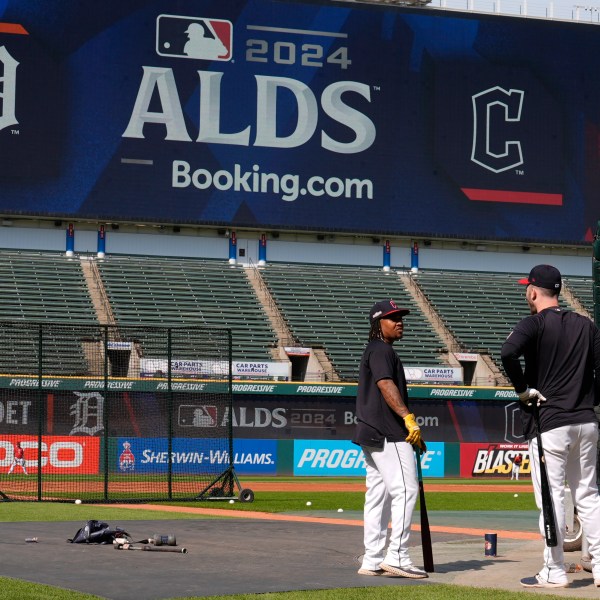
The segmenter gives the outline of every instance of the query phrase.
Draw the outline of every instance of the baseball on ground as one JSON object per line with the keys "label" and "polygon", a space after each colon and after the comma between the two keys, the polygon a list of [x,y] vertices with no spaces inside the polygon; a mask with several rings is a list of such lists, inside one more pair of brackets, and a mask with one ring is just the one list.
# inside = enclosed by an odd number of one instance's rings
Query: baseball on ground
{"label": "baseball on ground", "polygon": [[312,502],[311,501],[307,501],[306,504],[306,506],[311,506],[312,504]]}
{"label": "baseball on ground", "polygon": [[80,499],[76,499],[75,502],[75,504],[82,504],[82,501]]}
{"label": "baseball on ground", "polygon": [[337,512],[339,513],[343,512],[343,509],[341,508],[339,508]]}
{"label": "baseball on ground", "polygon": [[518,496],[518,494],[514,494],[514,497],[517,498]]}

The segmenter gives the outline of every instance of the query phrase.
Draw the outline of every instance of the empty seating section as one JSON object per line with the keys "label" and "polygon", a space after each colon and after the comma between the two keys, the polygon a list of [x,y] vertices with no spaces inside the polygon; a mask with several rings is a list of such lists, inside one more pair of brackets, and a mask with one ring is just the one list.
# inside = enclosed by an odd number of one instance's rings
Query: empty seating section
{"label": "empty seating section", "polygon": [[427,320],[404,287],[397,274],[392,272],[385,274],[378,268],[270,263],[261,273],[293,334],[301,344],[310,347],[323,347],[338,374],[344,379],[356,379],[361,355],[367,342],[369,329],[368,314],[373,302],[384,299],[394,299],[399,305],[409,307],[412,313],[405,319],[405,336],[398,346],[398,351],[406,366],[429,365],[439,365],[443,344],[433,331]]}
{"label": "empty seating section", "polygon": [[593,279],[590,277],[578,277],[570,276],[563,278],[563,286],[567,287],[588,312],[589,316],[593,318],[594,312],[593,289]]}
{"label": "empty seating section", "polygon": [[[149,326],[195,326],[233,329],[233,360],[271,360],[271,349],[277,347],[277,338],[243,268],[231,266],[221,260],[113,255],[97,264],[117,325],[139,326],[142,351],[146,357],[165,357],[165,341],[142,333]],[[405,321],[405,334],[397,349],[406,366],[430,366],[442,364],[444,345],[396,272],[384,273],[379,268],[277,263],[271,263],[260,272],[298,344],[324,349],[341,379],[356,380],[361,355],[368,338],[368,312],[374,301],[391,298],[412,311]],[[89,371],[85,342],[96,335],[97,318],[78,257],[70,260],[62,254],[2,250],[0,256],[0,343],[11,351],[0,354],[0,374],[36,374],[40,366],[36,323],[69,325],[69,330],[60,329],[43,337],[42,372],[48,375],[88,375]],[[523,286],[517,285],[517,274],[423,270],[411,276],[447,326],[461,350],[489,354],[501,370],[500,353],[502,343],[515,324],[528,313]],[[592,317],[594,310],[592,277],[564,277],[564,284]],[[199,358],[201,351],[182,334],[177,350],[181,359]]]}
{"label": "empty seating section", "polygon": [[[231,328],[233,332],[233,358],[237,360],[271,360],[270,348],[276,346],[276,337],[243,269],[239,267],[231,267],[223,261],[203,259],[127,256],[113,255],[97,264],[118,325],[159,326],[198,326]],[[164,347],[152,347],[148,339],[146,347],[142,349],[145,356],[164,357]],[[176,357],[183,359],[195,359],[194,347],[180,349],[189,355]]]}
{"label": "empty seating section", "polygon": [[[19,252],[4,250],[0,254],[0,321],[15,321],[69,324],[74,325],[71,335],[63,329],[59,335],[43,339],[43,358],[42,369],[44,374],[87,374],[87,365],[81,343],[81,336],[75,325],[98,325],[96,315],[89,295],[79,259],[67,259],[63,254],[53,253]],[[12,352],[3,352],[0,356],[0,373],[36,374],[39,368],[39,347],[36,328],[5,326],[0,327],[3,348],[10,348]]]}
{"label": "empty seating section", "polygon": [[490,354],[500,369],[500,349],[505,339],[517,322],[529,314],[529,310],[525,300],[525,287],[518,284],[518,275],[503,273],[477,273],[454,271],[422,271],[413,277],[463,349],[467,351]]}

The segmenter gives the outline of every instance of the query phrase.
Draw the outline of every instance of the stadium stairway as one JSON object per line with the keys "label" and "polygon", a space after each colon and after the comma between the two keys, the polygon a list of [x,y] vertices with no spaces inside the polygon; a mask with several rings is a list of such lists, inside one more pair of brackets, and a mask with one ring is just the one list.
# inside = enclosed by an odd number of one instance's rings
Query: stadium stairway
{"label": "stadium stairway", "polygon": [[460,345],[436,309],[428,300],[419,286],[414,280],[411,272],[398,273],[407,290],[413,297],[429,320],[432,327],[444,342],[446,346],[447,354],[443,358],[452,366],[465,368],[464,376],[472,383],[479,383],[483,385],[507,385],[506,376],[501,372],[493,360],[487,355],[481,355],[467,376],[466,370],[470,367],[463,365],[457,357],[458,353],[462,352],[466,349]]}
{"label": "stadium stairway", "polygon": [[[302,345],[289,328],[261,273],[262,269],[251,263],[245,267],[247,275],[262,306],[270,320],[273,329],[277,335],[278,347],[272,350],[274,359],[291,360],[285,350],[286,347],[298,347]],[[340,379],[326,353],[320,348],[311,348],[303,376],[303,380],[312,380],[339,381]]]}
{"label": "stadium stairway", "polygon": [[99,322],[104,325],[116,326],[116,321],[112,308],[100,275],[96,261],[85,256],[80,257],[83,274],[87,285],[91,300]]}
{"label": "stadium stairway", "polygon": [[563,296],[570,306],[578,313],[593,319],[594,310],[593,289],[593,279],[590,277],[577,277],[569,276],[563,278]]}
{"label": "stadium stairway", "polygon": [[392,298],[400,305],[408,306],[411,310],[402,344],[402,355],[405,366],[439,366],[444,364],[445,345],[435,332],[428,319],[394,272],[384,273],[381,268],[270,262],[261,273],[293,336],[305,347],[324,350],[339,376],[345,380],[356,380],[361,355],[368,338],[369,327],[368,314],[373,302],[379,299]]}
{"label": "stadium stairway", "polygon": [[[503,342],[516,323],[528,314],[522,286],[517,285],[515,273],[473,273],[462,271],[433,271],[421,271],[412,277],[442,320],[463,351],[480,354],[494,372],[497,385],[509,385],[501,364],[500,353]],[[590,315],[581,298],[591,297],[591,278],[568,277],[564,279],[561,304],[586,316]]]}

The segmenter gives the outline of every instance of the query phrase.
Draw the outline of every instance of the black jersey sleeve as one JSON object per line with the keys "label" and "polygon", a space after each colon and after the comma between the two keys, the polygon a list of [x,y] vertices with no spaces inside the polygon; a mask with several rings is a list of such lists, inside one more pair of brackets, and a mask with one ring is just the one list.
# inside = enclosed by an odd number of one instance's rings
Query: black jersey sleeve
{"label": "black jersey sleeve", "polygon": [[520,393],[526,390],[528,386],[521,364],[520,359],[523,355],[530,344],[535,343],[538,330],[538,325],[537,320],[533,317],[528,317],[519,322],[507,338],[504,343],[501,350],[501,358],[503,366],[516,392]]}

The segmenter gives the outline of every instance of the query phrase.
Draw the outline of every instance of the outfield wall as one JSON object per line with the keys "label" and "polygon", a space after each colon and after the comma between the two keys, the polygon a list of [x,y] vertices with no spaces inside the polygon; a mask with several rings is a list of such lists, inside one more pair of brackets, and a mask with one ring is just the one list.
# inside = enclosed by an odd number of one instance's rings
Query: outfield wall
{"label": "outfield wall", "polygon": [[[233,382],[233,415],[228,409],[216,406],[202,394],[228,385],[214,381],[174,380],[169,384],[166,380],[47,378],[2,377],[0,381],[0,423],[6,435],[0,436],[0,469],[12,465],[16,441],[25,441],[25,458],[30,472],[36,472],[38,465],[37,431],[40,420],[44,423],[44,467],[66,474],[100,472],[102,459],[97,440],[105,435],[101,415],[115,405],[127,405],[127,411],[119,411],[118,438],[109,432],[109,468],[120,474],[161,474],[168,464],[166,437],[157,437],[156,418],[166,422],[170,419],[162,413],[172,405],[173,473],[177,473],[181,465],[198,465],[199,469],[229,463],[227,451],[211,452],[201,441],[232,421],[234,462],[239,475],[359,476],[364,474],[364,461],[360,449],[351,443],[355,419],[356,384],[285,383],[265,381]],[[518,401],[512,389],[451,386],[409,386],[410,408],[416,415],[429,449],[422,459],[424,474],[429,477],[510,477],[510,457],[521,451],[525,458],[521,473],[528,475],[529,463],[520,425]],[[193,449],[178,442],[191,438],[199,440]],[[126,461],[121,454],[124,447],[129,448]],[[171,402],[164,401],[168,393],[174,395]]]}

